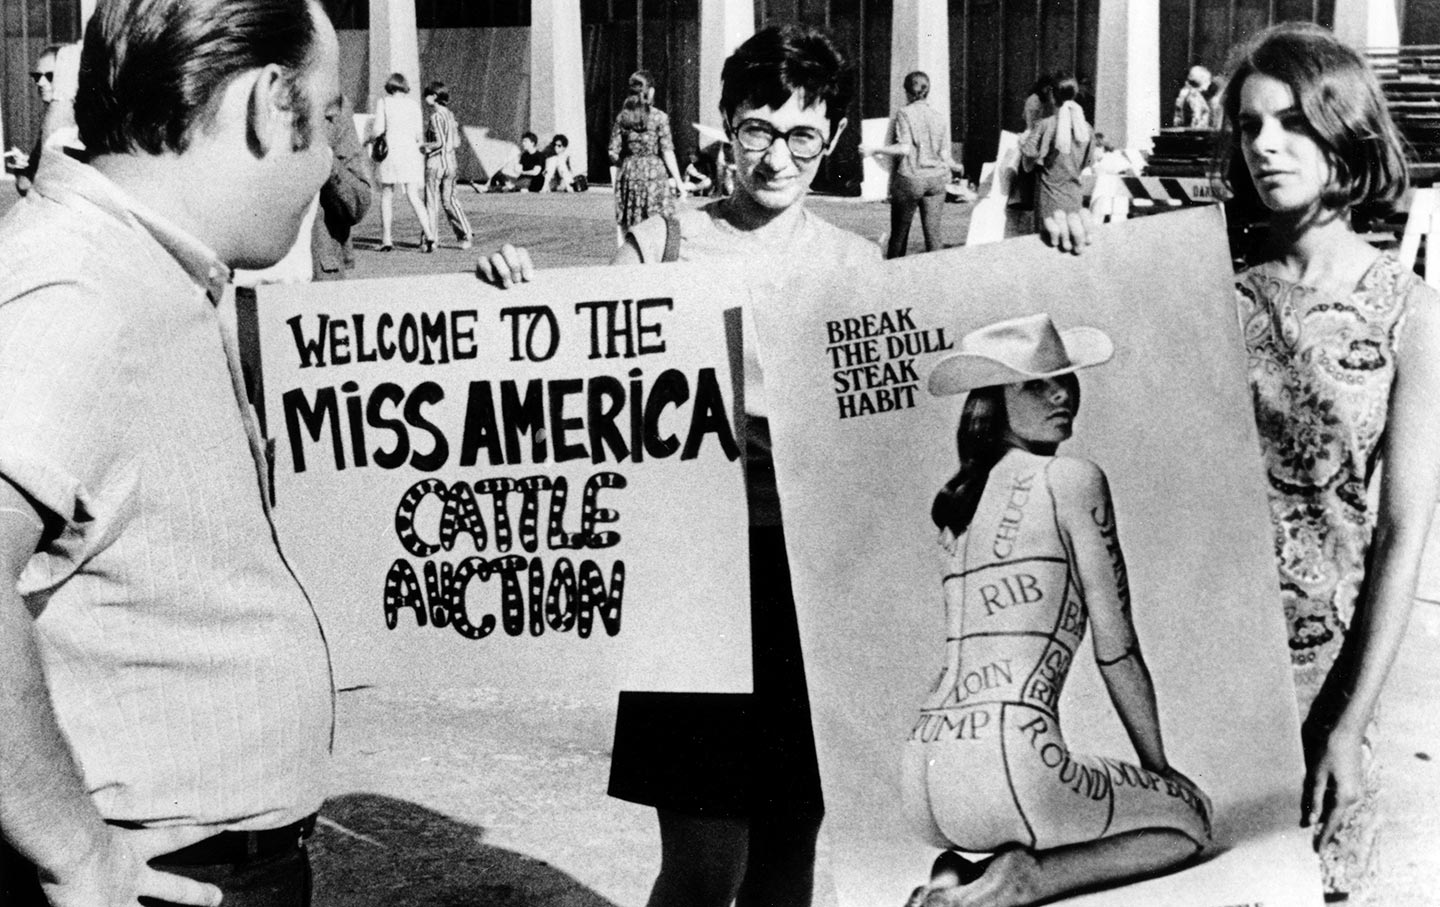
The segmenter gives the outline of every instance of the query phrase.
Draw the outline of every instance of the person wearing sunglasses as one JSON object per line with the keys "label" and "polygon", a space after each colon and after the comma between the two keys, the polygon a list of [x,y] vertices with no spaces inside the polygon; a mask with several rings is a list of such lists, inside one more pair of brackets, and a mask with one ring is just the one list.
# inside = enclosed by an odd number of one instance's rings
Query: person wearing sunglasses
{"label": "person wearing sunglasses", "polygon": [[[16,191],[22,197],[28,194],[38,167],[45,138],[46,131],[44,127],[36,138],[31,153],[27,155],[15,147],[5,152],[5,167],[15,178]],[[63,45],[53,44],[44,49],[37,59],[30,76],[35,85],[43,109],[47,115],[54,98],[56,63],[59,50]]]}

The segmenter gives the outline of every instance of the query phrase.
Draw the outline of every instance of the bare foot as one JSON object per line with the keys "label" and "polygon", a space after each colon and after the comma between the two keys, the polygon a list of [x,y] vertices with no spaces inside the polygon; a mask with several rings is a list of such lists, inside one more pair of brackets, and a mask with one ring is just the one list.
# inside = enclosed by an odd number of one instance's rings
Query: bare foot
{"label": "bare foot", "polygon": [[998,853],[989,863],[980,877],[971,883],[942,887],[931,887],[923,902],[924,907],[1024,907],[1035,902],[1040,894],[1040,866],[1035,856],[1028,850],[1017,848]]}

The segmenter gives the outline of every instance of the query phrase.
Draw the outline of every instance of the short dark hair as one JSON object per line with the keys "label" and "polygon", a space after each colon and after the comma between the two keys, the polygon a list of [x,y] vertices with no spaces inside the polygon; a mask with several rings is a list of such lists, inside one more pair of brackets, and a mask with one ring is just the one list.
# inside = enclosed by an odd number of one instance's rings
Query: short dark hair
{"label": "short dark hair", "polygon": [[75,111],[80,138],[91,154],[145,152],[152,154],[186,151],[197,127],[209,125],[226,87],[240,72],[275,64],[287,72],[288,104],[296,116],[295,133],[304,143],[309,141],[310,104],[299,83],[314,51],[320,7],[309,0],[107,0],[93,13],[85,33]]}
{"label": "short dark hair", "polygon": [[763,29],[742,43],[723,65],[720,110],[726,122],[730,122],[741,105],[780,107],[794,94],[801,93],[807,107],[824,101],[832,132],[846,115],[853,92],[853,73],[830,39],[818,29],[788,25]]}
{"label": "short dark hair", "polygon": [[1255,189],[1243,155],[1238,127],[1241,95],[1246,78],[1257,73],[1277,80],[1289,87],[1310,134],[1334,168],[1334,183],[1322,194],[1322,202],[1332,208],[1386,209],[1405,192],[1408,181],[1402,140],[1390,116],[1374,72],[1359,55],[1324,28],[1306,23],[1285,23],[1266,30],[1236,51],[1225,70],[1233,74],[1225,89],[1223,103],[1224,118],[1215,166],[1230,192],[1239,217],[1261,220],[1267,213]]}
{"label": "short dark hair", "polygon": [[448,105],[450,94],[446,85],[443,81],[436,80],[429,82],[424,91],[424,95],[429,96],[434,96],[438,104]]}
{"label": "short dark hair", "polygon": [[384,85],[385,91],[390,94],[403,93],[409,93],[410,89],[408,80],[404,74],[399,72],[393,72],[387,79]]}
{"label": "short dark hair", "polygon": [[522,142],[528,140],[538,145],[538,136],[533,132],[527,131],[522,134],[521,139]]}
{"label": "short dark hair", "polygon": [[909,73],[904,77],[903,88],[907,96],[917,99],[923,99],[929,96],[930,84],[930,79],[927,72],[917,70]]}
{"label": "short dark hair", "polygon": [[553,138],[551,144],[561,146],[568,147],[569,143],[568,137],[564,134],[556,134]]}

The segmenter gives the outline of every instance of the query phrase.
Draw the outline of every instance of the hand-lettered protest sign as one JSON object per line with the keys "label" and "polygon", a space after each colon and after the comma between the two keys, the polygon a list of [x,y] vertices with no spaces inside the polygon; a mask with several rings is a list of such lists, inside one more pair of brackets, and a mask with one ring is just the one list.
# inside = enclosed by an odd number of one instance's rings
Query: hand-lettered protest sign
{"label": "hand-lettered protest sign", "polygon": [[1085,873],[1116,874],[1099,839],[1123,846],[1155,828],[1204,851],[1174,871],[1145,881],[1102,884],[1074,904],[1308,905],[1320,901],[1315,857],[1297,819],[1303,763],[1265,500],[1220,212],[1209,208],[1104,227],[1095,245],[1076,259],[1029,239],[933,255],[789,289],[786,306],[759,306],[756,317],[827,811],[826,822],[841,905],[903,902],[946,849],[981,857],[1014,846],[1039,850],[1078,844]]}
{"label": "hand-lettered protest sign", "polygon": [[687,268],[547,272],[530,284],[503,293],[466,276],[264,287],[258,293],[259,374],[267,434],[274,440],[275,519],[285,550],[314,599],[330,640],[338,684],[479,684],[502,690],[564,689],[581,699],[612,706],[618,688],[739,692],[750,689],[745,495],[724,312],[737,304],[724,283]]}

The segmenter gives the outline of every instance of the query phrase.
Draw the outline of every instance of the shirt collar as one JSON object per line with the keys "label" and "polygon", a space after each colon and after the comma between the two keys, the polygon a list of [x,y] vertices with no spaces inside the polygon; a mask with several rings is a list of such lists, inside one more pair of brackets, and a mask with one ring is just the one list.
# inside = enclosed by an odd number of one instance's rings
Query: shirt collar
{"label": "shirt collar", "polygon": [[93,167],[57,149],[45,151],[33,188],[41,196],[61,203],[67,197],[81,200],[122,221],[132,222],[146,231],[176,262],[214,304],[218,304],[232,275],[231,269],[206,244],[140,202]]}

